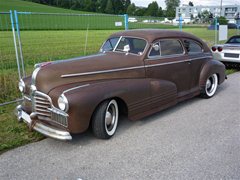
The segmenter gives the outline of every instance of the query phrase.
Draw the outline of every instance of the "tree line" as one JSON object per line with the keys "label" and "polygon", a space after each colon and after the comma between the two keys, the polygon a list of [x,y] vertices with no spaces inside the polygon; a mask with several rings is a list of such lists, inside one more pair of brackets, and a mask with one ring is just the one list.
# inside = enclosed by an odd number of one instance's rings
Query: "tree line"
{"label": "tree line", "polygon": [[131,0],[24,0],[42,4],[58,7],[75,10],[100,13],[113,14],[124,14],[126,13],[130,15],[139,16],[144,16],[165,17],[175,17],[175,13],[176,9],[180,4],[180,0],[165,0],[166,8],[166,10],[163,10],[161,6],[160,7],[156,1],[149,3],[147,7],[139,7],[137,6],[133,3],[131,3]]}

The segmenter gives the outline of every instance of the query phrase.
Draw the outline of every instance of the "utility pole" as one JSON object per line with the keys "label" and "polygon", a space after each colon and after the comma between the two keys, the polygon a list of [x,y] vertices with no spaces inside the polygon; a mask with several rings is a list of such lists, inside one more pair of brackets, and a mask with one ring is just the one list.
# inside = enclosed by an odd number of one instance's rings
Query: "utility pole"
{"label": "utility pole", "polygon": [[222,9],[222,0],[221,0],[220,9],[220,15],[221,17]]}

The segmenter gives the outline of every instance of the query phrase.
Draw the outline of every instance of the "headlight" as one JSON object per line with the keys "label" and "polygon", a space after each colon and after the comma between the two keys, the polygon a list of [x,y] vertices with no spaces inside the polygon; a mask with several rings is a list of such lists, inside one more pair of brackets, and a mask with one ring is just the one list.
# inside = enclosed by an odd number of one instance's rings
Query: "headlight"
{"label": "headlight", "polygon": [[69,107],[67,98],[62,94],[58,99],[58,107],[63,111],[67,112]]}
{"label": "headlight", "polygon": [[19,91],[22,93],[26,92],[25,91],[25,84],[23,80],[22,79],[19,81],[18,88],[19,86]]}

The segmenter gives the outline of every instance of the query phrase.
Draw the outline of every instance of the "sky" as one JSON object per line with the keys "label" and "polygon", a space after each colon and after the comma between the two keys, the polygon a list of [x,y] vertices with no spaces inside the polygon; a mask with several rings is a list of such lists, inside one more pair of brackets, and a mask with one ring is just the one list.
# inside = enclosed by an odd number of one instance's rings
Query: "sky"
{"label": "sky", "polygon": [[[219,5],[220,7],[221,0],[181,0],[181,5],[184,4],[188,4],[189,1],[192,1],[195,7],[196,4],[197,5],[215,5],[213,6]],[[150,3],[154,0],[131,0],[132,3],[135,3],[136,6],[140,6],[147,7],[149,3]],[[240,0],[222,0],[222,4],[225,5],[236,5],[234,4],[240,5]],[[155,0],[157,1],[159,6],[161,6],[164,10],[165,8],[165,0]]]}

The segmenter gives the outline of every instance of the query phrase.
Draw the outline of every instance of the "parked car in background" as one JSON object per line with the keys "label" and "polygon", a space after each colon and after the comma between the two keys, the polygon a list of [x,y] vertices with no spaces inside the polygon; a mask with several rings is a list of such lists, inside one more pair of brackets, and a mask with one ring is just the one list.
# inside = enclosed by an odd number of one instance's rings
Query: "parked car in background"
{"label": "parked car in background", "polygon": [[240,29],[240,25],[233,23],[228,23],[227,26],[228,24],[228,29]]}
{"label": "parked car in background", "polygon": [[179,31],[145,29],[147,30],[132,30],[114,33],[104,42],[98,54],[66,60],[46,63],[36,65],[36,67],[31,76],[22,79],[19,83],[19,89],[24,96],[24,100],[22,104],[17,107],[18,117],[19,121],[23,120],[33,129],[47,136],[58,139],[65,140],[73,139],[71,134],[77,133],[81,133],[92,127],[93,132],[97,138],[107,139],[113,136],[116,131],[120,115],[124,114],[131,120],[137,120],[167,108],[187,99],[200,95],[205,98],[211,98],[215,93],[219,84],[223,83],[225,76],[225,66],[220,62],[213,59],[211,51],[203,41],[193,35]]}
{"label": "parked car in background", "polygon": [[240,68],[240,35],[236,35],[229,38],[225,44],[214,45],[211,49],[213,54],[213,57],[218,60],[225,63],[226,65],[227,66],[236,67]]}
{"label": "parked car in background", "polygon": [[136,18],[132,17],[129,17],[128,20],[128,22],[138,22]]}

